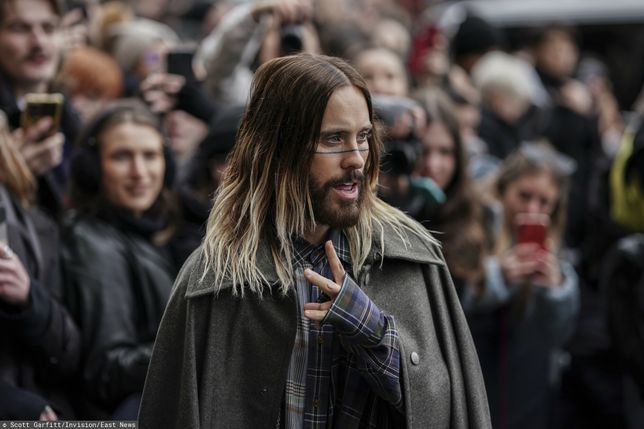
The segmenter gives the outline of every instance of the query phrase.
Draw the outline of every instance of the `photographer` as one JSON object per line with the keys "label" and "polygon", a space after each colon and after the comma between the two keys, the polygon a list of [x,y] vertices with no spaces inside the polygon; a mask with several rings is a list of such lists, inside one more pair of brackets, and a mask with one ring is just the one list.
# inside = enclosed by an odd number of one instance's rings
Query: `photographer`
{"label": "photographer", "polygon": [[420,221],[425,220],[425,213],[434,211],[436,207],[442,203],[445,197],[443,191],[429,178],[412,178],[421,150],[419,135],[425,124],[425,114],[423,110],[415,101],[405,97],[383,96],[373,96],[375,111],[385,129],[384,150],[381,166],[381,172],[379,182],[379,195],[383,200],[405,212],[411,217]]}
{"label": "photographer", "polygon": [[241,5],[229,11],[211,34],[202,42],[198,55],[207,70],[206,86],[214,100],[220,103],[241,104],[246,103],[254,70],[257,66],[273,58],[302,51],[312,53],[319,53],[319,44],[317,34],[311,22],[313,8],[311,0],[263,0]]}

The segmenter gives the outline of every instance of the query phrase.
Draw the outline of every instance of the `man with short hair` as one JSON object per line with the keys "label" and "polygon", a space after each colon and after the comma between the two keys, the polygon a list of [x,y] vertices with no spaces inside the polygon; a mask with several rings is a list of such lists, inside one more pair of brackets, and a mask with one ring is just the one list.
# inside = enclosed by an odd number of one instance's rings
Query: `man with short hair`
{"label": "man with short hair", "polygon": [[[62,48],[59,30],[62,6],[58,0],[0,0],[0,82],[0,107],[7,115],[12,129],[19,129],[21,112],[24,108],[24,96],[29,93],[45,93],[49,91],[49,86],[56,74]],[[53,215],[60,215],[66,176],[63,160],[69,152],[80,127],[78,116],[66,101],[63,106],[61,132],[48,137],[44,137],[51,124],[44,120],[27,130],[20,130],[13,134],[21,144],[20,150],[30,168],[39,178],[39,203]]]}
{"label": "man with short hair", "polygon": [[374,123],[371,99],[364,80],[348,63],[336,58],[303,54],[269,61],[257,70],[250,100],[210,216],[204,245],[189,258],[178,278],[158,334],[146,382],[139,418],[141,428],[356,428],[360,427],[467,428],[490,428],[489,411],[477,356],[456,294],[438,244],[423,226],[375,197],[382,143]]}

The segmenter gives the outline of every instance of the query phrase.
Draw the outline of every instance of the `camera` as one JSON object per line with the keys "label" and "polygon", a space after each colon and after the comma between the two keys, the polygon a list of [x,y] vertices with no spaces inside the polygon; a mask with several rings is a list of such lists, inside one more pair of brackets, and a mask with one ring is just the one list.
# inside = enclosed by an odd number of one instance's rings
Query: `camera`
{"label": "camera", "polygon": [[443,191],[429,178],[424,177],[418,178],[413,177],[414,170],[422,152],[422,144],[416,134],[416,127],[412,110],[418,107],[417,103],[409,98],[378,95],[374,95],[372,99],[376,115],[387,131],[397,126],[402,116],[407,113],[409,121],[407,134],[397,132],[397,138],[388,138],[385,132],[384,149],[381,164],[379,195],[384,201],[400,209],[412,217],[420,221],[428,218],[428,214],[435,212],[445,199]]}
{"label": "camera", "polygon": [[374,109],[376,115],[383,125],[386,131],[393,127],[403,114],[408,113],[411,121],[409,125],[409,131],[407,135],[394,138],[388,138],[385,132],[384,151],[381,168],[384,173],[392,175],[411,175],[414,169],[421,152],[421,144],[414,132],[415,128],[414,117],[411,113],[411,109],[417,106],[416,102],[408,98],[391,96],[375,95],[372,97]]}
{"label": "camera", "polygon": [[302,51],[304,46],[303,40],[304,34],[304,30],[302,24],[288,24],[281,27],[280,32],[280,51],[283,56],[295,54]]}

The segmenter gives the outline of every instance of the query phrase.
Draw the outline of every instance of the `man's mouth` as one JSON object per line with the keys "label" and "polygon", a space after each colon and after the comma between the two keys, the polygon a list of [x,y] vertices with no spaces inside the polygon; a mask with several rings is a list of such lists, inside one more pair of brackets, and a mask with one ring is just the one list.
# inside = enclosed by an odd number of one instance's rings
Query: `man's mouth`
{"label": "man's mouth", "polygon": [[346,182],[333,186],[333,189],[338,193],[341,198],[351,200],[357,199],[359,194],[360,186],[359,182]]}
{"label": "man's mouth", "polygon": [[47,63],[49,60],[48,56],[41,54],[33,54],[35,55],[31,55],[26,58],[26,62],[33,64],[40,65]]}

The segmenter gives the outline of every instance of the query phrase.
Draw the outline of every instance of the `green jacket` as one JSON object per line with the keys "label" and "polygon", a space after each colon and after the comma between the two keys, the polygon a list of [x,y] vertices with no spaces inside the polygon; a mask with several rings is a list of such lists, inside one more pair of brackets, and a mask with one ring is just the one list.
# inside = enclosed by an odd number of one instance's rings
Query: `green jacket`
{"label": "green jacket", "polygon": [[[202,250],[198,249],[185,264],[178,278],[160,327],[147,377],[139,416],[140,428],[275,428],[278,419],[296,327],[296,303],[293,293],[282,297],[275,287],[261,299],[249,293],[245,298],[233,297],[228,283],[216,297],[211,272],[200,282],[204,267]],[[407,245],[391,231],[385,231],[384,261],[378,241],[373,243],[371,256],[358,276],[358,283],[380,309],[394,316],[400,337],[402,381],[407,428],[491,428],[485,389],[476,352],[446,265],[438,247],[410,234]],[[267,245],[258,253],[258,263],[269,281],[275,285],[278,280]],[[383,399],[379,406],[389,406]]]}

